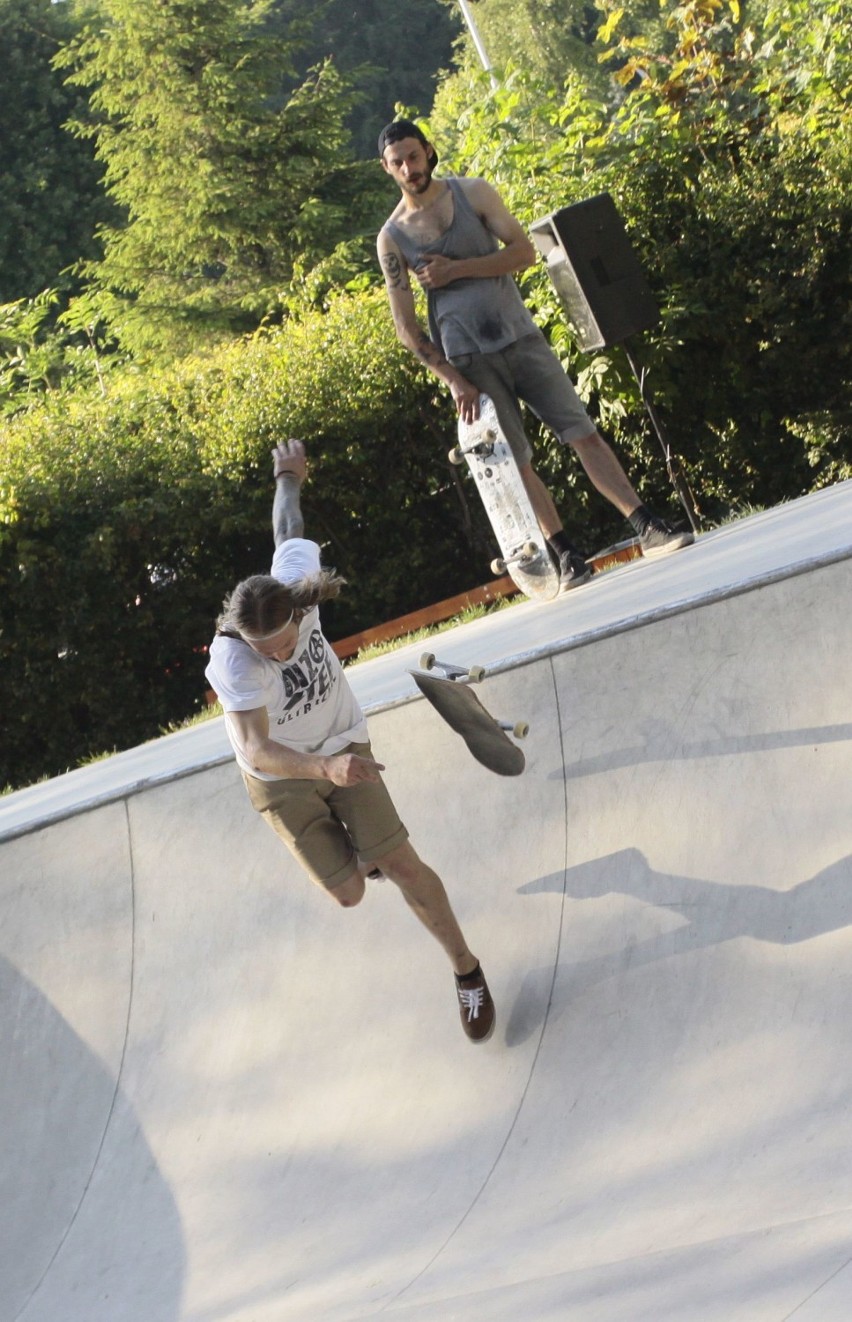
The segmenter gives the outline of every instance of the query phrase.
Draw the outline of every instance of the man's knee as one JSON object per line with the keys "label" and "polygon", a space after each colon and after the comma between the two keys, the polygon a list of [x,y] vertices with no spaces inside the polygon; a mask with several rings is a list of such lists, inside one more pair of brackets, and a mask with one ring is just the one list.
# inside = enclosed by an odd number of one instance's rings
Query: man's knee
{"label": "man's knee", "polygon": [[393,882],[402,886],[415,884],[423,878],[429,871],[409,841],[405,841],[389,853],[378,860],[377,864],[384,875]]}
{"label": "man's knee", "polygon": [[354,907],[363,899],[366,887],[364,879],[360,872],[357,871],[339,885],[333,888],[329,888],[327,892],[342,908]]}
{"label": "man's knee", "polygon": [[581,455],[596,448],[608,448],[597,430],[593,430],[582,435],[578,436],[570,431],[561,433],[558,438],[560,444],[569,446]]}

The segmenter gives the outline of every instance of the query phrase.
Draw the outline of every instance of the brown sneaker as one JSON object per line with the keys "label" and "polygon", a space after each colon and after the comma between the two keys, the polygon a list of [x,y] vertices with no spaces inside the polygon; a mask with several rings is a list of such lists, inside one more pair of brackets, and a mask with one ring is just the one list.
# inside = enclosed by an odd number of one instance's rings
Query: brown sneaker
{"label": "brown sneaker", "polygon": [[471,1041],[478,1043],[488,1040],[494,1031],[496,1017],[494,1005],[482,969],[478,966],[470,975],[455,975],[455,979],[462,1026],[466,1034]]}

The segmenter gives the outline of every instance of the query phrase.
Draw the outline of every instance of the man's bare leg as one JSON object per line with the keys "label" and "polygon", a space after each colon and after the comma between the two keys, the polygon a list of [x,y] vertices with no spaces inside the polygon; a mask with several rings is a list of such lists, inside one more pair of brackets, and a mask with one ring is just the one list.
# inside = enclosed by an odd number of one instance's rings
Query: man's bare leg
{"label": "man's bare leg", "polygon": [[519,469],[520,474],[530,499],[535,514],[544,536],[548,538],[561,531],[563,526],[550,493],[545,485],[535,472],[530,462]]}
{"label": "man's bare leg", "polygon": [[[593,485],[632,525],[641,542],[643,555],[650,557],[664,555],[692,542],[694,534],[673,529],[644,506],[608,443],[596,432],[569,443],[578,455]],[[540,526],[560,564],[561,582],[560,592],[579,585],[589,576],[583,572],[583,557],[567,539],[552,497],[529,463],[519,469]]]}
{"label": "man's bare leg", "polygon": [[[493,1033],[496,1020],[493,1000],[478,961],[468,947],[451,907],[443,885],[437,874],[422,861],[409,843],[405,843],[372,864],[389,880],[395,883],[413,913],[442,946],[453,966],[461,1023],[468,1038],[475,1043],[487,1041]],[[359,903],[365,891],[365,874],[369,876],[369,865],[362,864],[341,886],[329,892],[344,908]]]}
{"label": "man's bare leg", "polygon": [[582,552],[569,541],[549,491],[533,469],[530,463],[519,470],[532,504],[534,512],[559,570],[560,578],[560,593],[580,585],[589,579],[591,573]]}
{"label": "man's bare leg", "polygon": [[569,442],[578,455],[590,480],[597,490],[616,507],[626,519],[637,510],[641,502],[613,451],[606,441],[595,431],[588,436]]}
{"label": "man's bare leg", "polygon": [[450,905],[444,886],[437,874],[420,859],[408,841],[372,864],[362,864],[345,882],[327,892],[344,908],[353,907],[363,899],[365,892],[365,876],[376,867],[384,877],[396,884],[406,902],[421,922],[440,943],[448,956],[456,973],[463,976],[474,970],[478,962],[469,949]]}
{"label": "man's bare leg", "polygon": [[[593,486],[626,517],[633,513],[641,503],[611,447],[595,432],[590,435],[570,443],[577,453]],[[547,539],[563,530],[563,525],[549,491],[529,462],[519,470],[540,526]]]}
{"label": "man's bare leg", "polygon": [[407,840],[397,848],[375,862],[384,876],[396,884],[413,913],[441,945],[450,960],[455,973],[462,977],[476,969],[478,962],[468,946],[453,912],[443,884],[437,874],[420,858]]}

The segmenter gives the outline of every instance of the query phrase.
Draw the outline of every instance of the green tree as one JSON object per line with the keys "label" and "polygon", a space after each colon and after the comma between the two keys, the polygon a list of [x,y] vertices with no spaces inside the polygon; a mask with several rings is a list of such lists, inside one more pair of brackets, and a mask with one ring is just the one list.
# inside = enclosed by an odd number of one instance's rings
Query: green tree
{"label": "green tree", "polygon": [[0,306],[0,414],[10,416],[31,407],[47,394],[88,386],[96,382],[103,394],[105,373],[115,367],[120,360],[112,345],[105,342],[99,311],[89,296],[81,294],[72,299],[70,305],[56,313],[64,298],[58,289],[48,288],[32,298],[22,299]]}
{"label": "green tree", "polygon": [[93,258],[97,252],[94,231],[111,213],[100,186],[100,174],[90,144],[75,140],[64,128],[65,121],[79,109],[82,97],[66,86],[50,63],[64,41],[72,35],[74,28],[66,6],[46,0],[0,0],[0,83],[6,91],[0,102],[0,174],[4,183],[0,205],[0,303],[34,296],[57,281],[61,271],[81,257]]}
{"label": "green tree", "polygon": [[363,99],[348,121],[356,154],[368,160],[374,158],[377,135],[383,125],[393,118],[396,103],[401,101],[428,109],[432,103],[439,74],[451,65],[454,41],[462,25],[458,4],[445,5],[442,0],[326,0],[305,12],[304,0],[277,0],[275,23],[283,23],[302,13],[310,27],[304,50],[296,61],[302,71],[329,57],[360,91]]}
{"label": "green tree", "polygon": [[344,123],[353,95],[330,63],[319,66],[288,96],[281,93],[286,79],[293,76],[299,24],[286,38],[268,30],[272,0],[164,0],[153,6],[130,0],[102,0],[91,21],[57,58],[72,84],[90,88],[91,117],[75,122],[76,133],[94,138],[108,193],[126,219],[102,229],[103,258],[83,264],[84,275],[100,291],[105,316],[125,348],[182,353],[200,339],[250,328],[277,308],[297,262],[309,265],[359,229],[360,173],[350,160]]}
{"label": "green tree", "polygon": [[[608,81],[599,68],[594,47],[600,17],[597,7],[586,0],[479,0],[470,8],[491,65],[500,77],[509,68],[521,69],[559,88],[568,80],[580,78],[588,89],[603,93]],[[457,56],[460,64],[469,71],[481,66],[470,32],[465,27],[457,44]],[[459,11],[457,0],[441,0],[450,10]],[[644,6],[648,21],[652,21],[654,7],[649,3]]]}

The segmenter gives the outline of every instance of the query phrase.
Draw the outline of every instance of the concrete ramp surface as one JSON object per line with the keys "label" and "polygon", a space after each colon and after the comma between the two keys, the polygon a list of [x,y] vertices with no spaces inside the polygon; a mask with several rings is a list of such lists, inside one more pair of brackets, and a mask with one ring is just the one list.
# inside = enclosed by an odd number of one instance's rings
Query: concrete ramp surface
{"label": "concrete ramp surface", "polygon": [[852,1013],[852,485],[844,484],[717,531],[665,561],[630,564],[546,606],[521,605],[436,639],[437,655],[490,668],[478,694],[496,716],[530,721],[525,774],[505,780],[482,769],[416,691],[408,674],[420,650],[409,648],[350,671],[390,785],[416,846],[441,874],[496,998],[499,1029],[485,1047],[472,1047],[460,1031],[449,964],[388,883],[373,884],[361,906],[346,913],[308,884],[248,804],[218,721],[0,800],[0,1322],[520,1322],[847,1322],[852,1313]]}

